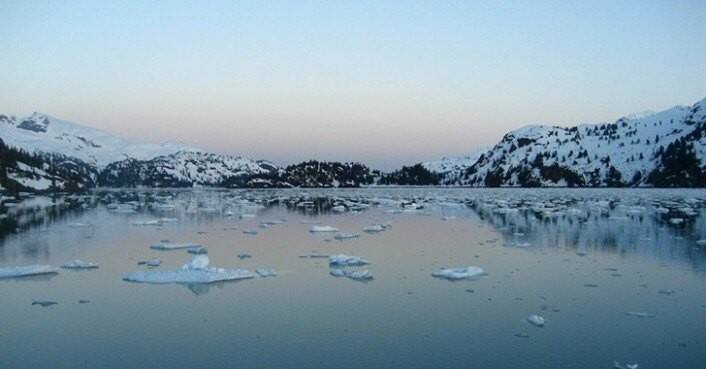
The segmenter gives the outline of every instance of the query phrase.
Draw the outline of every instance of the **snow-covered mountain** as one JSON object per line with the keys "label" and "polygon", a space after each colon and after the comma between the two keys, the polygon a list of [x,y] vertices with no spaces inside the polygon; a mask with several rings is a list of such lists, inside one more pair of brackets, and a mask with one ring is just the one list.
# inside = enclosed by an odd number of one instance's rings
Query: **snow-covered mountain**
{"label": "snow-covered mountain", "polygon": [[148,143],[140,143],[118,137],[107,132],[55,118],[45,114],[35,113],[23,119],[7,115],[0,115],[0,136],[6,145],[20,149],[30,153],[58,154],[79,159],[84,162],[97,167],[102,168],[113,162],[130,158],[140,160],[147,160],[157,156],[173,154],[179,151],[202,151],[195,148],[175,143],[154,144]]}
{"label": "snow-covered mountain", "polygon": [[264,161],[256,161],[245,158],[201,152],[185,151],[181,151],[172,154],[159,156],[148,160],[127,159],[109,164],[101,173],[99,177],[99,184],[103,186],[121,187],[125,186],[178,187],[198,185],[207,186],[268,187],[272,185],[269,178],[279,173],[279,168],[270,162]]}
{"label": "snow-covered mountain", "polygon": [[[702,186],[706,184],[706,98],[689,107],[679,106],[656,113],[647,112],[620,118],[616,122],[607,124],[585,124],[573,127],[534,125],[524,127],[506,134],[499,143],[475,160],[471,159],[464,164],[455,164],[459,171],[444,174],[446,183],[477,186]],[[442,172],[433,166],[429,166],[433,171]]]}
{"label": "snow-covered mountain", "polygon": [[462,179],[460,178],[466,171],[466,170],[476,163],[481,156],[490,150],[487,148],[480,148],[467,155],[454,157],[445,157],[440,160],[423,162],[422,166],[431,172],[440,176],[442,184],[453,184],[457,183]]}
{"label": "snow-covered mountain", "polygon": [[451,157],[406,167],[389,173],[373,171],[363,164],[310,161],[281,168],[267,161],[256,161],[241,157],[211,153],[179,144],[158,144],[136,143],[105,132],[36,113],[22,119],[0,114],[0,191],[75,191],[98,186],[131,187],[136,186],[159,187],[210,186],[239,187],[354,187],[371,184],[390,185],[432,185],[436,184],[482,186],[565,186],[592,187],[611,186],[706,187],[706,98],[691,106],[679,106],[660,112],[645,112],[624,117],[613,123],[587,124],[571,127],[530,125],[508,133],[493,148],[480,150],[463,157]]}

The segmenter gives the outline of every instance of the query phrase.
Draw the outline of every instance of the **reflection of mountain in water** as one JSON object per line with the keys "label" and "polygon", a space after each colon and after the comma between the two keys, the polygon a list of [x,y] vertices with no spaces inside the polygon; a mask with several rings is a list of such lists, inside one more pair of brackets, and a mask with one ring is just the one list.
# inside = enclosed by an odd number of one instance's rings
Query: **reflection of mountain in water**
{"label": "reflection of mountain in water", "polygon": [[696,243],[700,235],[706,234],[706,224],[703,219],[703,201],[693,201],[688,205],[682,200],[649,200],[625,203],[622,199],[594,200],[557,198],[547,202],[535,200],[510,200],[494,199],[476,200],[471,205],[481,218],[491,224],[502,233],[505,246],[522,248],[563,247],[581,254],[593,251],[648,254],[662,258],[687,257],[703,254],[703,250]]}

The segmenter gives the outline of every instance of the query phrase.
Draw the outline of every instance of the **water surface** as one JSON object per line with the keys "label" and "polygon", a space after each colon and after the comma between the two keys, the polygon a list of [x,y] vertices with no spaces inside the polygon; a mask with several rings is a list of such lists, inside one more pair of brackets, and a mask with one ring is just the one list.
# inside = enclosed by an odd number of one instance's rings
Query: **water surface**
{"label": "water surface", "polygon": [[[87,271],[61,270],[58,275],[0,280],[0,368],[266,368],[611,368],[614,361],[640,364],[640,368],[701,368],[706,360],[706,260],[704,211],[706,195],[702,190],[512,190],[395,188],[350,190],[258,190],[98,191],[87,196],[31,197],[3,202],[0,223],[0,266],[47,264],[58,266],[74,258],[99,263],[100,269]],[[147,269],[136,262],[155,257],[164,262],[157,270],[176,269],[191,259],[185,250],[155,251],[148,246],[161,240],[202,243],[214,266],[245,269],[276,268],[279,276],[204,285],[157,285],[129,283],[121,279],[128,272]],[[302,256],[343,254],[367,257],[374,280],[365,283],[331,276],[327,259]],[[438,268],[478,265],[489,274],[479,279],[453,282],[430,276]],[[308,232],[315,221],[361,237],[339,241],[331,235]],[[361,230],[370,224],[390,224],[386,231],[370,235]],[[535,313],[547,319],[544,329],[532,326],[525,319]],[[49,307],[31,306],[33,300],[51,300],[59,303]],[[649,318],[630,316],[626,312],[645,312]],[[241,261],[240,252],[253,255]],[[161,219],[156,225],[139,225]]]}

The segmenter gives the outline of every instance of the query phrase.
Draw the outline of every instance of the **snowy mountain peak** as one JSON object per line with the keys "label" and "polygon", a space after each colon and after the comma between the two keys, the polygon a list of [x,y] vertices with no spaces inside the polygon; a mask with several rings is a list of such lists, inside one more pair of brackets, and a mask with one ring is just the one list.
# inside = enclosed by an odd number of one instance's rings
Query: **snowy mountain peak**
{"label": "snowy mountain peak", "polygon": [[157,156],[173,154],[179,151],[198,152],[202,150],[176,143],[153,144],[136,142],[113,135],[104,131],[59,119],[46,114],[36,112],[22,119],[7,115],[0,115],[0,136],[8,146],[39,154],[57,154],[67,157],[73,157],[95,166],[102,168],[113,162],[130,158],[141,160],[151,159]]}

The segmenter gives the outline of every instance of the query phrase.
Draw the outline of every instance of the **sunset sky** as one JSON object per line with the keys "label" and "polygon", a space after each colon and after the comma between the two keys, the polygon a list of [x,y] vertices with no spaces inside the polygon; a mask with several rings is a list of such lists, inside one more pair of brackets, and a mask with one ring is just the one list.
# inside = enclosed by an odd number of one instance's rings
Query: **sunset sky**
{"label": "sunset sky", "polygon": [[38,111],[142,141],[181,141],[216,152],[249,156],[284,164],[312,158],[363,162],[380,169],[470,152],[479,147],[493,145],[507,131],[532,123],[571,125],[578,123],[612,121],[626,114],[692,103],[706,97],[706,2],[702,1],[469,1],[465,2],[399,1],[353,1],[289,2],[267,1],[150,2],[4,1],[0,1],[0,112],[23,116]]}

